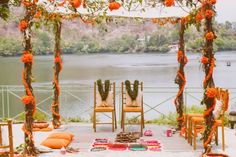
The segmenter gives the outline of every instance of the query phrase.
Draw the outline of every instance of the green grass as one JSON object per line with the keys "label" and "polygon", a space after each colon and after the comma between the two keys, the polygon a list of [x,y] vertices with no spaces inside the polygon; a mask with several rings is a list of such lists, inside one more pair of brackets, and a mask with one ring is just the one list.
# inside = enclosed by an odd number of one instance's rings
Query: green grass
{"label": "green grass", "polygon": [[[40,121],[48,121],[49,119],[49,117],[44,113],[38,110],[37,110],[35,114],[34,119]],[[23,113],[19,115],[15,120],[20,121],[24,121],[25,119],[25,113]]]}

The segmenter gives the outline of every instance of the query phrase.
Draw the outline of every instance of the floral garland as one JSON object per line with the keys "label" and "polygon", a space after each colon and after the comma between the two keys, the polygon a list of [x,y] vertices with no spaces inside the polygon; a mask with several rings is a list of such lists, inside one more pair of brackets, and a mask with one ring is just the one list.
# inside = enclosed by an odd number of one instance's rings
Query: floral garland
{"label": "floral garland", "polygon": [[128,94],[133,101],[136,100],[136,99],[138,95],[139,81],[137,80],[134,81],[133,90],[131,88],[131,84],[129,80],[127,80],[125,81],[126,89],[126,90]]}
{"label": "floral garland", "polygon": [[105,80],[104,85],[104,89],[103,86],[102,81],[100,78],[98,81],[97,79],[97,83],[99,94],[101,95],[102,101],[106,101],[107,98],[109,93],[110,87],[110,80]]}

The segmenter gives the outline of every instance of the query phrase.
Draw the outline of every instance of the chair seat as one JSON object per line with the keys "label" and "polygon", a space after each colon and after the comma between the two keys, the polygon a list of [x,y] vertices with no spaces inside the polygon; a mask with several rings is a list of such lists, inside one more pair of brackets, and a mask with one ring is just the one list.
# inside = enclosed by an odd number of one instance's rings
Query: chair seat
{"label": "chair seat", "polygon": [[216,120],[216,122],[218,125],[222,125],[222,120]]}
{"label": "chair seat", "polygon": [[194,122],[204,122],[204,117],[192,117],[191,121],[192,119],[192,122],[196,123]]}
{"label": "chair seat", "polygon": [[110,112],[114,111],[114,107],[96,107],[95,110],[97,112]]}
{"label": "chair seat", "polygon": [[123,110],[125,112],[141,112],[142,110],[142,108],[140,107],[124,107]]}
{"label": "chair seat", "polygon": [[191,113],[189,113],[188,112],[187,117],[191,118],[192,117],[203,117],[203,114]]}

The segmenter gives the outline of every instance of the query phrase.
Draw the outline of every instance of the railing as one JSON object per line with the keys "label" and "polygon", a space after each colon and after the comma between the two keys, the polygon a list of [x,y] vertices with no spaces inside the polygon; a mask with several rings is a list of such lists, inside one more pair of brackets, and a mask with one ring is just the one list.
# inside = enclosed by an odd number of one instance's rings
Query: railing
{"label": "railing", "polygon": [[[60,112],[63,118],[74,118],[78,117],[84,120],[88,121],[91,117],[93,109],[93,87],[85,85],[74,84],[72,85],[61,85],[60,108]],[[149,120],[157,118],[161,115],[166,116],[171,112],[176,112],[174,103],[173,102],[178,89],[177,87],[144,87],[144,105],[145,119]],[[11,118],[15,119],[19,117],[24,111],[24,106],[21,101],[21,98],[24,94],[24,90],[23,86],[0,86],[0,118]],[[51,85],[33,85],[34,93],[36,97],[37,106],[37,110],[45,114],[49,117],[51,117],[50,107],[52,102],[53,95],[53,91]],[[196,87],[187,87],[184,92],[184,102],[185,108],[194,105],[199,105],[202,99],[203,93],[203,89]],[[117,87],[116,92],[116,98],[117,116],[120,117],[121,109],[121,89]],[[236,103],[236,88],[228,88],[230,93],[230,109],[235,109]],[[111,117],[106,114],[101,114],[101,118]]]}

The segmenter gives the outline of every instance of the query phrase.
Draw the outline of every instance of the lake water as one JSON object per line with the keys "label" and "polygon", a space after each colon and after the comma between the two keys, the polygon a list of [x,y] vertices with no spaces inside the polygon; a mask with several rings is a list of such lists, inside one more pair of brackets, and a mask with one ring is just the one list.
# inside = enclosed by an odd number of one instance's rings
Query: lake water
{"label": "lake water", "polygon": [[[121,81],[138,79],[144,82],[144,86],[153,87],[177,87],[174,81],[178,67],[178,64],[176,60],[176,54],[97,54],[95,55],[69,55],[63,56],[63,68],[60,77],[60,83],[64,85],[67,84],[82,84],[92,86],[94,81],[98,79],[109,79],[117,82],[117,86],[119,86]],[[236,75],[236,52],[217,52],[215,56],[216,58],[216,65],[214,73],[214,79],[216,86],[229,88],[236,87],[236,83],[235,79]],[[0,85],[22,85],[21,80],[21,72],[23,68],[23,65],[19,57],[0,57]],[[53,56],[37,56],[34,58],[33,73],[36,81],[33,85],[45,85],[51,88],[53,76]],[[202,87],[202,82],[204,78],[204,73],[200,64],[201,54],[187,54],[189,61],[185,68],[187,83],[187,87]],[[66,105],[62,106],[62,112],[67,116],[80,116],[80,113],[75,111],[79,109],[84,111],[88,109],[85,104],[78,106],[79,102],[71,98],[68,102],[68,96],[62,96],[63,102],[66,100]],[[145,101],[151,106],[153,106],[164,101],[168,98],[158,94],[145,97]],[[9,110],[15,110],[10,112],[10,114],[16,115],[19,111],[24,109],[21,107],[16,109],[15,106],[11,106]],[[90,105],[93,98],[91,90],[91,94],[80,93],[79,96],[84,96],[84,99],[90,99]],[[43,101],[48,95],[53,93],[51,91],[43,94],[46,96],[40,96],[37,98],[37,102]],[[48,105],[40,105],[41,109],[47,110],[50,105],[51,98],[47,104]],[[164,112],[168,107],[163,105],[159,109]],[[168,103],[172,103],[172,109],[169,110],[174,112],[173,98]],[[231,66],[226,66],[227,61],[231,61]],[[168,91],[164,95],[169,96]],[[66,107],[69,103],[70,108]],[[191,101],[191,104],[197,103]],[[16,101],[12,99],[12,103]],[[150,107],[146,107],[147,111]]]}

